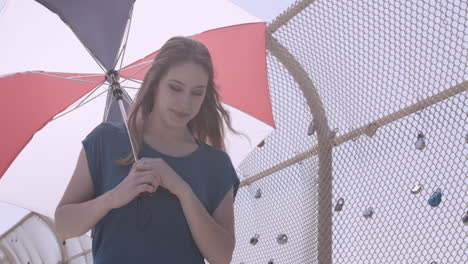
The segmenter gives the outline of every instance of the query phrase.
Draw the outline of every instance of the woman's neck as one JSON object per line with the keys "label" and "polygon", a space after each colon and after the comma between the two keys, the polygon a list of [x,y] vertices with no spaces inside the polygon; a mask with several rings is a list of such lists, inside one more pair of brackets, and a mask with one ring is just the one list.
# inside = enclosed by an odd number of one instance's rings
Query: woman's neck
{"label": "woman's neck", "polygon": [[193,142],[194,140],[187,127],[169,127],[159,120],[150,116],[145,123],[143,131],[143,138],[153,142],[155,141],[158,142]]}

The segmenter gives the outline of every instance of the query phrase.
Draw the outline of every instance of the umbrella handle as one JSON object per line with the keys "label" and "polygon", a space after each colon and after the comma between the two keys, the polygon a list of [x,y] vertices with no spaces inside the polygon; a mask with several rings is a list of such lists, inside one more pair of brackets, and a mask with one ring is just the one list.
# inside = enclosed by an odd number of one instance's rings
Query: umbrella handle
{"label": "umbrella handle", "polygon": [[127,115],[121,98],[117,97],[117,99],[122,116],[129,138],[131,145],[132,150],[135,162],[138,161],[138,158],[133,141],[130,139],[132,138],[128,127],[127,120]]}

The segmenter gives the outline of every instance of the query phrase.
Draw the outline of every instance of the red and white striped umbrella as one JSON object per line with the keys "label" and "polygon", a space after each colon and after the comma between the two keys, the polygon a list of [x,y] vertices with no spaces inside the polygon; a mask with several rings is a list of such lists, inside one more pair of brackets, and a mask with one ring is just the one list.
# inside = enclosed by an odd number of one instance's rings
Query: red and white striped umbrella
{"label": "red and white striped umbrella", "polygon": [[226,144],[234,165],[238,165],[257,144],[271,132],[274,127],[267,81],[265,24],[230,2],[221,0],[176,1],[132,0],[93,0],[73,1],[51,0],[16,0],[7,2],[0,11],[0,59],[0,87],[2,102],[0,106],[0,144],[1,148],[0,167],[0,201],[11,203],[53,218],[54,211],[72,174],[81,146],[81,141],[95,126],[104,121],[117,121],[122,118],[106,81],[106,74],[115,70],[120,74],[119,84],[124,88],[124,105],[128,105],[136,92],[159,47],[169,38],[175,35],[191,36],[203,42],[210,49],[215,69],[215,81],[219,87],[224,105],[231,113],[234,128],[247,135],[249,139],[231,134],[227,135]]}

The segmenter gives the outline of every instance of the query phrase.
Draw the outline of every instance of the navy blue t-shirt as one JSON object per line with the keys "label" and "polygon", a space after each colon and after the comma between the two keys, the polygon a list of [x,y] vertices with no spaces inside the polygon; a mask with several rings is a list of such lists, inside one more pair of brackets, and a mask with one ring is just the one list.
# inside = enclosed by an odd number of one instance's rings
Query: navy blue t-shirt
{"label": "navy blue t-shirt", "polygon": [[[94,225],[93,231],[92,251],[95,264],[141,263],[164,264],[179,263],[204,263],[204,259],[194,241],[178,198],[163,187],[159,187],[153,195],[149,196],[136,198],[123,207],[112,210]],[[190,185],[193,191],[211,216],[229,190],[233,187],[235,196],[239,186],[239,180],[228,154],[203,143],[192,153],[183,157],[174,157],[163,154],[143,143],[139,157],[161,158]],[[113,162],[125,158],[132,150],[124,124],[101,123],[82,142],[85,150],[96,197],[101,195],[117,186],[129,173],[130,166],[121,167]]]}

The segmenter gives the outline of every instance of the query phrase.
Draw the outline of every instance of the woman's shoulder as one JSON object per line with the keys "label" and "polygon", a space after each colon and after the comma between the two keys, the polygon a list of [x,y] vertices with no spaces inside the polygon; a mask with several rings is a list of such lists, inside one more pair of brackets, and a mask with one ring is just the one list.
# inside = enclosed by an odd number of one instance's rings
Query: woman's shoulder
{"label": "woman's shoulder", "polygon": [[125,126],[123,123],[114,123],[102,122],[94,128],[91,132],[92,133],[102,134],[117,133],[122,133],[122,129],[126,127]]}
{"label": "woman's shoulder", "polygon": [[97,138],[101,139],[106,138],[110,138],[121,135],[126,132],[124,131],[125,127],[123,123],[122,124],[114,123],[102,122],[91,130],[87,137],[90,138]]}
{"label": "woman's shoulder", "polygon": [[232,163],[231,162],[231,160],[227,152],[223,150],[214,147],[205,143],[204,143],[203,147],[204,153],[207,159],[205,160],[208,160],[214,164],[224,165]]}

